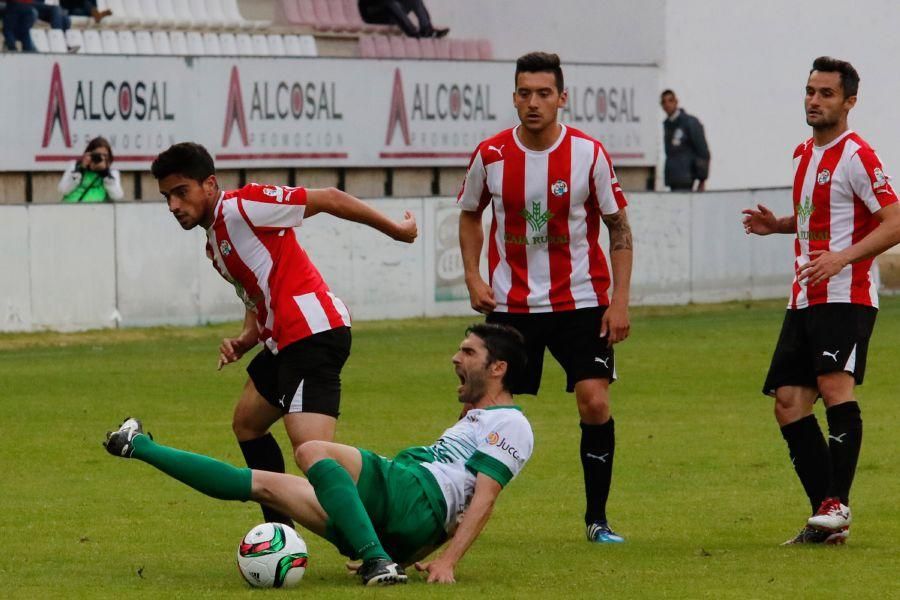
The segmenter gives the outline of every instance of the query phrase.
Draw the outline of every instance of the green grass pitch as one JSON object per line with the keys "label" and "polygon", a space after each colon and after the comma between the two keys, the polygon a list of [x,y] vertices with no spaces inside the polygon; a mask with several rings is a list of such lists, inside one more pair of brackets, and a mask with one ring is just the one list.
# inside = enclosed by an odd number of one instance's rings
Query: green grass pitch
{"label": "green grass pitch", "polygon": [[[0,565],[0,596],[25,598],[168,597],[223,598],[280,594],[322,598],[368,597],[633,598],[887,598],[900,596],[900,468],[898,340],[900,336],[900,299],[885,298],[872,340],[866,384],[859,391],[866,433],[852,501],[856,521],[847,547],[778,547],[803,524],[807,504],[772,415],[772,402],[759,393],[783,314],[783,302],[633,309],[632,338],[617,348],[620,380],[612,389],[618,441],[610,514],[613,527],[628,539],[623,546],[591,546],[584,540],[578,422],[573,398],[563,392],[562,369],[548,359],[540,396],[519,398],[536,432],[535,455],[520,477],[501,495],[492,521],[457,569],[458,584],[453,588],[427,587],[416,573],[404,588],[366,591],[344,572],[344,560],[325,542],[305,532],[312,559],[304,581],[296,591],[251,592],[236,571],[235,554],[239,538],[262,518],[256,505],[210,500],[139,462],[113,459],[99,445],[104,433],[127,415],[140,416],[158,441],[243,465],[230,428],[232,409],[244,379],[244,363],[215,372],[219,338],[236,331],[236,324],[188,329],[125,330],[65,335],[48,333],[0,336],[0,534],[5,550]],[[470,318],[362,323],[355,325],[353,353],[344,373],[344,396],[337,440],[388,454],[408,445],[432,442],[458,413],[450,357]],[[275,429],[284,449],[288,447],[280,423]]]}

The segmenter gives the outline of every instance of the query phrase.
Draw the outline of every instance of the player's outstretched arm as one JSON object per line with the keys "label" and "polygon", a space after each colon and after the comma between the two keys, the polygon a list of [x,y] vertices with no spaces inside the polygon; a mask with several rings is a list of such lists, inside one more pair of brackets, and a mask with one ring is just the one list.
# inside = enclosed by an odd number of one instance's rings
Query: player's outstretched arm
{"label": "player's outstretched arm", "polygon": [[630,322],[628,312],[628,306],[630,298],[630,281],[632,272],[633,256],[633,237],[624,207],[615,213],[603,216],[603,220],[609,232],[610,246],[610,260],[613,278],[613,289],[609,307],[604,314],[601,323],[601,337],[608,336],[608,344],[614,344],[620,342],[627,338],[630,332]]}
{"label": "player's outstretched arm", "polygon": [[492,312],[496,307],[492,289],[481,276],[479,268],[484,234],[482,227],[482,212],[462,210],[459,216],[459,239],[465,275],[465,280],[470,297],[470,302],[473,309],[484,314]]}
{"label": "player's outstretched arm", "polygon": [[324,212],[345,220],[361,223],[372,227],[398,241],[412,243],[417,236],[417,226],[414,215],[409,211],[405,211],[403,219],[395,222],[368,204],[353,196],[335,188],[307,189],[307,201],[304,217],[307,218],[319,213]]}
{"label": "player's outstretched arm", "polygon": [[417,570],[428,572],[428,583],[455,583],[454,569],[456,565],[481,532],[491,515],[496,500],[503,487],[496,481],[483,473],[478,473],[476,480],[475,491],[471,502],[460,525],[445,550],[435,559],[429,562],[417,562],[415,566]]}
{"label": "player's outstretched arm", "polygon": [[756,209],[749,208],[742,211],[743,216],[742,223],[747,234],[768,235],[773,233],[792,234],[796,233],[796,218],[794,215],[779,218],[774,215],[775,214],[762,204],[758,204]]}

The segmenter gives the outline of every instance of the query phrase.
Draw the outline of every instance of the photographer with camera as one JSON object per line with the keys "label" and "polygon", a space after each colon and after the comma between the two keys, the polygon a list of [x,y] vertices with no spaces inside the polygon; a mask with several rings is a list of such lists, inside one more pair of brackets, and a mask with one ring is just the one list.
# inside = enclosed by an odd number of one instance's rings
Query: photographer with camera
{"label": "photographer with camera", "polygon": [[119,171],[111,168],[113,160],[113,153],[109,142],[103,137],[96,137],[89,142],[81,159],[74,162],[72,166],[64,173],[59,183],[58,188],[63,195],[62,201],[76,203],[92,203],[121,200],[124,196],[121,184]]}

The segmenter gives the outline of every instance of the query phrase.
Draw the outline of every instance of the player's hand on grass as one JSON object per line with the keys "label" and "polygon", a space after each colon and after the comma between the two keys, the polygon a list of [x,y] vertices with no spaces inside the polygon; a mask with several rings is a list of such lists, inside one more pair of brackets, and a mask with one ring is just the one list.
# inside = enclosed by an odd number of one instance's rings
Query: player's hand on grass
{"label": "player's hand on grass", "polygon": [[808,285],[814,285],[823,282],[837,274],[848,264],[841,253],[821,250],[809,251],[810,261],[801,266],[798,270],[799,281]]}
{"label": "player's hand on grass", "polygon": [[245,353],[256,345],[257,341],[255,337],[251,340],[249,336],[242,336],[235,338],[224,338],[219,348],[219,353],[218,368],[219,370],[226,365],[238,361]]}
{"label": "player's hand on grass", "polygon": [[492,289],[480,276],[471,279],[467,278],[466,283],[470,298],[470,302],[473,309],[483,314],[487,314],[493,311],[496,307],[496,302],[494,299],[494,294]]}
{"label": "player's hand on grass", "polygon": [[452,565],[438,558],[432,561],[426,562],[416,562],[415,567],[417,571],[428,572],[427,583],[454,583],[456,582]]}
{"label": "player's hand on grass", "polygon": [[604,313],[601,322],[600,338],[606,337],[610,346],[625,340],[628,336],[630,332],[630,323],[627,305],[613,301]]}
{"label": "player's hand on grass", "polygon": [[404,214],[404,218],[398,222],[398,231],[393,237],[395,240],[408,243],[412,243],[416,238],[418,234],[417,225],[415,218],[412,212],[407,210]]}
{"label": "player's hand on grass", "polygon": [[757,209],[746,209],[742,211],[743,217],[742,221],[746,234],[753,233],[759,235],[767,235],[778,232],[777,225],[777,219],[773,212],[763,205],[758,203]]}

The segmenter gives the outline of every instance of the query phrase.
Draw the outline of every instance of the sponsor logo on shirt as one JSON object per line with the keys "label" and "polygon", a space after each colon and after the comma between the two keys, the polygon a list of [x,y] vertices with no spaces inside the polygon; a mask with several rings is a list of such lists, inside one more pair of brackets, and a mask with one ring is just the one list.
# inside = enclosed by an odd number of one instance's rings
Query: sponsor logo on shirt
{"label": "sponsor logo on shirt", "polygon": [[514,245],[538,245],[542,244],[557,245],[568,245],[570,241],[569,235],[538,235],[530,237],[523,235],[518,235],[507,233],[504,236],[504,243]]}
{"label": "sponsor logo on shirt", "polygon": [[486,436],[485,441],[488,445],[495,446],[504,451],[517,460],[521,460],[518,450],[508,442],[506,438],[502,436],[496,431],[492,431]]}
{"label": "sponsor logo on shirt", "polygon": [[808,195],[803,202],[796,205],[796,213],[798,222],[802,224],[807,222],[813,213],[814,208],[811,200]]}
{"label": "sponsor logo on shirt", "polygon": [[[534,231],[541,230],[548,221],[553,218],[554,214],[548,210],[542,212],[540,202],[532,202],[532,209],[530,213],[526,209],[522,209],[519,214],[525,219]],[[553,185],[555,187],[560,181]],[[562,182],[564,187],[566,185]]]}
{"label": "sponsor logo on shirt", "polygon": [[560,197],[565,195],[568,190],[567,184],[564,180],[560,179],[551,185],[551,191],[555,197]]}
{"label": "sponsor logo on shirt", "polygon": [[222,240],[219,245],[220,252],[224,256],[228,256],[232,251],[232,247],[227,240]]}
{"label": "sponsor logo on shirt", "polygon": [[831,173],[828,169],[824,169],[818,173],[817,178],[817,184],[823,185],[829,182],[831,177]]}

